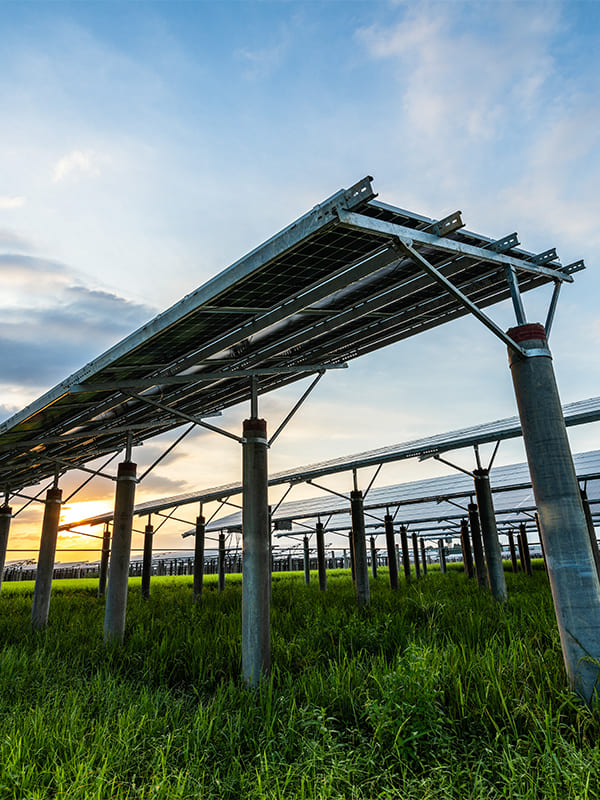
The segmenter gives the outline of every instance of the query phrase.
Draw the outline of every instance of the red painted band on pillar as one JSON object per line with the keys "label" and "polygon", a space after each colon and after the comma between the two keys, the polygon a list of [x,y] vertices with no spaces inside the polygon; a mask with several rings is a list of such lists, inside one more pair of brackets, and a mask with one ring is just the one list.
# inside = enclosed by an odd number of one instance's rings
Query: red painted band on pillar
{"label": "red painted band on pillar", "polygon": [[126,477],[135,478],[136,474],[137,464],[129,461],[119,463],[118,467],[117,478]]}
{"label": "red painted band on pillar", "polygon": [[257,418],[253,418],[244,420],[243,425],[243,430],[244,434],[247,432],[256,432],[262,434],[266,437],[266,428],[267,430],[266,420]]}
{"label": "red painted band on pillar", "polygon": [[546,334],[544,326],[538,323],[532,323],[514,327],[508,330],[507,333],[513,341],[517,343],[525,341],[538,340],[546,341]]}

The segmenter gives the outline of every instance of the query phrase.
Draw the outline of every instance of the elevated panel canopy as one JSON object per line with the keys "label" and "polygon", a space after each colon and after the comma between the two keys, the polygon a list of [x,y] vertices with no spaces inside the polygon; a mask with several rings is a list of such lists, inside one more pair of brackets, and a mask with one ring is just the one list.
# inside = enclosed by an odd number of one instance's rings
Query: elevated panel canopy
{"label": "elevated panel canopy", "polygon": [[[448,476],[371,489],[364,503],[368,527],[383,529],[383,514],[388,507],[393,513],[397,507],[396,524],[407,524],[420,529],[427,524],[437,523],[439,530],[447,530],[447,523],[465,518],[467,511],[456,507],[456,501],[464,506],[475,493],[472,478],[461,473]],[[503,516],[511,515],[511,519],[527,512],[534,513],[535,506],[527,462],[492,468],[490,475],[496,515],[501,526]],[[339,497],[326,495],[282,504],[273,515],[273,522],[292,521],[307,523],[313,528],[319,517],[324,523],[330,515],[334,518],[325,530],[347,530],[352,526],[349,511],[350,497],[346,503]],[[588,482],[588,498],[595,505],[600,499],[600,451],[591,451],[574,455],[574,463],[578,479]],[[237,530],[241,524],[241,513],[235,512],[208,525],[207,530]],[[527,521],[523,515],[519,521]],[[192,530],[184,535],[192,535]]]}
{"label": "elevated panel canopy", "polygon": [[[497,240],[464,230],[459,211],[443,220],[433,220],[377,201],[368,176],[347,190],[341,190],[288,227],[0,425],[0,485],[18,489],[123,448],[127,434],[136,443],[174,428],[190,417],[197,419],[250,399],[252,375],[261,394],[323,370],[510,297],[515,295],[515,275],[521,293],[549,282],[572,281],[571,274],[584,266],[582,261],[563,267],[552,249],[536,255],[521,249],[515,233]],[[440,275],[458,289],[459,295],[438,279]]]}
{"label": "elevated panel canopy", "polygon": [[[422,438],[312,464],[272,474],[269,478],[269,486],[300,482],[355,469],[417,457],[421,458],[462,448],[519,437],[522,433],[518,417],[511,417],[437,435]],[[232,483],[225,485],[165,497],[137,504],[134,509],[134,515],[143,516],[194,503],[206,503],[234,496],[242,492],[242,483]],[[600,396],[563,405],[563,410],[566,426],[572,426],[600,420]],[[73,529],[82,525],[95,525],[112,521],[113,511],[109,512],[59,526],[59,530]],[[464,478],[470,490],[472,492],[472,479]],[[439,485],[445,479],[436,479]]]}

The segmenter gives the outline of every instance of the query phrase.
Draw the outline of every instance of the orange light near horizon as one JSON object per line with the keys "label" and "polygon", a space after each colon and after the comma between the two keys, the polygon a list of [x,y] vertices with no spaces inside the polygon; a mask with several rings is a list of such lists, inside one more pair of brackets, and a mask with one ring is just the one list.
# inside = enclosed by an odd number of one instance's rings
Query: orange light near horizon
{"label": "orange light near horizon", "polygon": [[[108,512],[112,509],[110,502],[99,500],[93,500],[89,501],[85,501],[69,503],[62,506],[61,511],[59,524],[61,525],[73,523]],[[86,529],[90,527],[85,525]]]}

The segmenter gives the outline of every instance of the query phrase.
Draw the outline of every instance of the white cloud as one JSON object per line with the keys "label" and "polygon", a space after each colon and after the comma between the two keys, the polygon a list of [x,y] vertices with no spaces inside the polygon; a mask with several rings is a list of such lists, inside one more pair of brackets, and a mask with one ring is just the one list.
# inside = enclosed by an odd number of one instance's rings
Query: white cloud
{"label": "white cloud", "polygon": [[26,198],[22,196],[16,196],[12,197],[8,196],[0,196],[0,209],[6,210],[7,209],[19,208],[23,206],[26,202]]}
{"label": "white cloud", "polygon": [[53,181],[56,183],[64,180],[68,178],[91,177],[98,177],[101,173],[100,165],[106,160],[106,157],[91,150],[75,150],[70,153],[62,157],[55,165],[53,175]]}
{"label": "white cloud", "polygon": [[283,41],[269,47],[254,49],[245,48],[237,50],[235,54],[238,59],[245,63],[246,67],[244,73],[244,77],[254,80],[266,78],[272,74],[280,65],[284,54],[286,50],[285,42]]}

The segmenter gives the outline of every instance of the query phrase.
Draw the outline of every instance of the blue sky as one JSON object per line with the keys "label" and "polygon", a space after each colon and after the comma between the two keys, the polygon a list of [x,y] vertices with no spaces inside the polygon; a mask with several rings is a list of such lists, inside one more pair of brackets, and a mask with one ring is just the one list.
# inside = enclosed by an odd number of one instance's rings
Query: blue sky
{"label": "blue sky", "polygon": [[[584,257],[589,268],[563,291],[551,344],[564,402],[600,394],[599,343],[600,165],[599,2],[332,2],[41,3],[1,2],[0,265],[0,409],[4,418],[340,188],[370,173],[382,200],[435,217],[461,209],[468,228],[498,237],[517,229],[524,247],[540,252],[554,245],[565,263]],[[472,320],[464,320],[357,361],[349,370],[329,376],[270,455],[273,470],[516,413],[504,347]],[[235,480],[239,475],[239,452],[202,434],[140,491],[140,497]],[[264,399],[264,415],[276,425],[301,390],[293,388]],[[599,433],[593,427],[572,434],[575,450],[600,447]],[[543,320],[548,293],[525,296],[530,320]],[[381,482],[426,477],[425,465],[382,474]],[[518,446],[505,445],[498,456],[506,463],[522,456]],[[222,422],[237,431],[246,409],[229,413]],[[500,324],[513,324],[510,307],[491,311]],[[155,448],[147,444],[138,460],[149,461]],[[102,483],[91,493],[111,495]]]}

